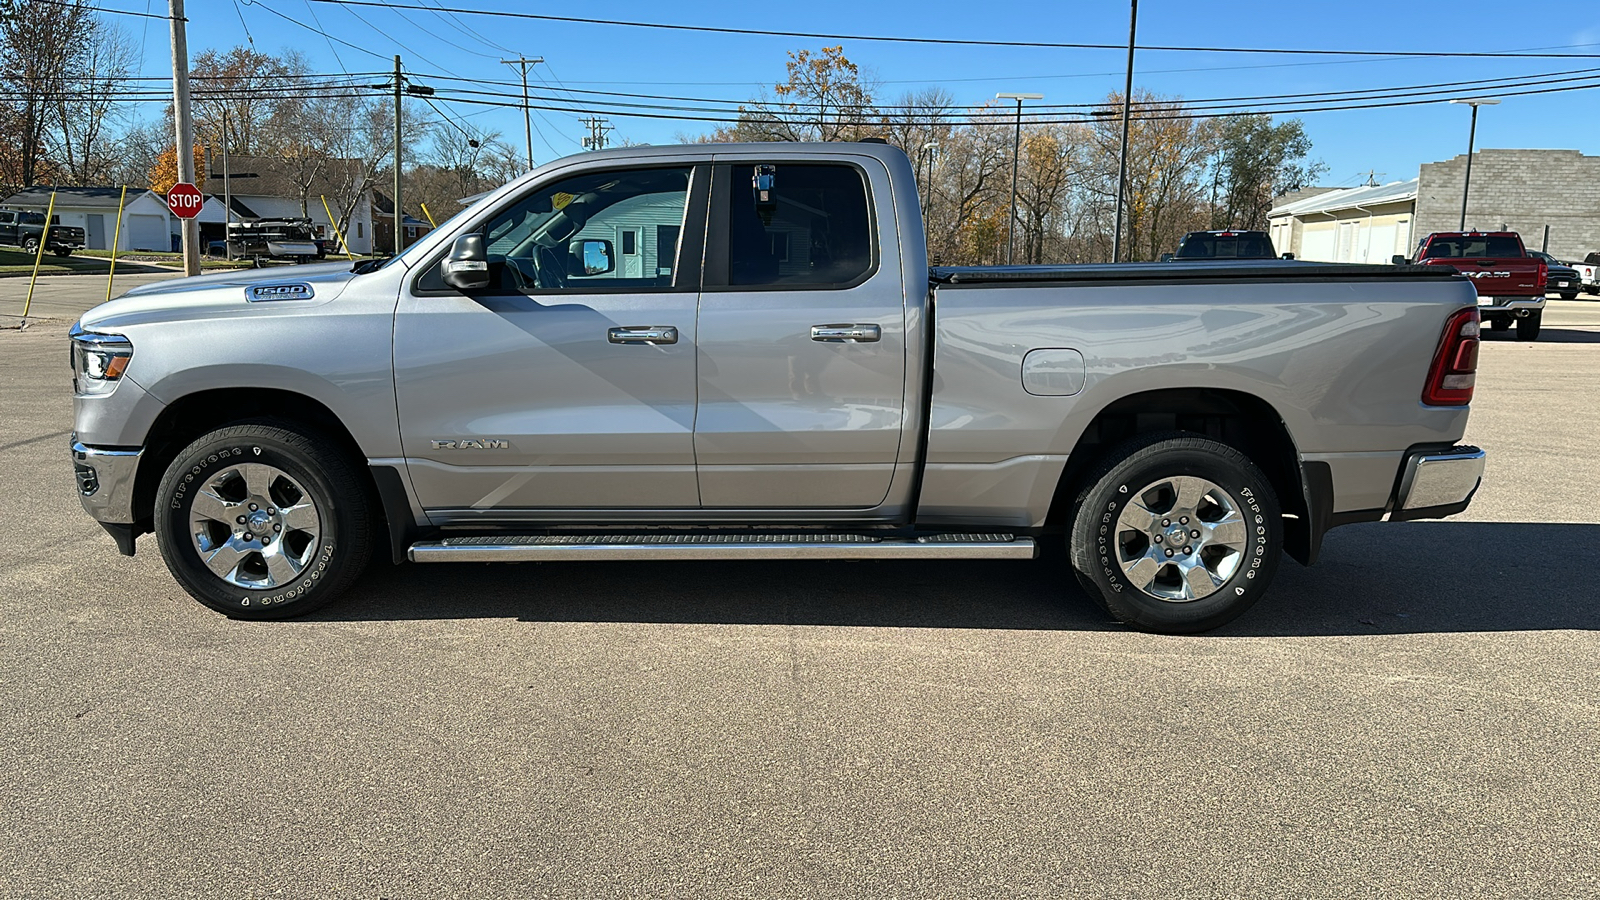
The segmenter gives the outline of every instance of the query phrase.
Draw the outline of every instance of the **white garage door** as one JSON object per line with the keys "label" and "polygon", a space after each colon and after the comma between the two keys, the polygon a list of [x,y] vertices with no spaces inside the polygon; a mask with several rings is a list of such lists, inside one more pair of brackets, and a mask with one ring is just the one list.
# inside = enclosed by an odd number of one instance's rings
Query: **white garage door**
{"label": "white garage door", "polygon": [[128,249],[143,250],[168,251],[172,248],[165,218],[159,215],[129,214],[128,219],[127,244]]}
{"label": "white garage door", "polygon": [[1397,252],[1396,247],[1397,228],[1395,224],[1374,225],[1370,230],[1364,262],[1375,264],[1390,264],[1393,255]]}
{"label": "white garage door", "polygon": [[1301,259],[1315,261],[1333,261],[1335,257],[1335,245],[1336,233],[1333,228],[1315,230],[1307,229],[1301,235]]}

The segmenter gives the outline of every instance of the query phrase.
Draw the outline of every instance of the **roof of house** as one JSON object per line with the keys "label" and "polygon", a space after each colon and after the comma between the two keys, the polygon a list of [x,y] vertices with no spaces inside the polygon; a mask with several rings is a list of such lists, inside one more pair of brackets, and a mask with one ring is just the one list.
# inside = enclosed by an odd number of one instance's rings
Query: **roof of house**
{"label": "roof of house", "polygon": [[1414,200],[1418,193],[1418,179],[1413,179],[1374,186],[1364,186],[1327,192],[1299,199],[1272,209],[1268,216],[1275,217],[1288,215],[1297,216]]}
{"label": "roof of house", "polygon": [[[46,208],[50,202],[51,192],[56,192],[56,206],[80,208],[84,207],[116,209],[121,201],[122,187],[53,187],[46,184],[23,189],[0,202],[6,206]],[[133,188],[128,189],[129,200],[145,192],[146,188]]]}

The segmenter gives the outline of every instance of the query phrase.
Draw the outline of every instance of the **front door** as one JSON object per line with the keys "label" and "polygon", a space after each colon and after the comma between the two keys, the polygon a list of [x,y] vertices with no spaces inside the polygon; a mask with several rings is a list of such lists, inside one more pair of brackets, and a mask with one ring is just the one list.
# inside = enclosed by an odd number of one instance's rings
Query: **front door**
{"label": "front door", "polygon": [[[438,522],[582,517],[572,509],[673,509],[699,506],[693,443],[700,247],[672,247],[647,270],[628,266],[618,235],[633,232],[636,257],[639,230],[663,225],[702,235],[708,168],[677,167],[589,170],[537,186],[469,227],[485,237],[492,286],[466,295],[443,284],[437,260],[423,266],[401,298],[395,328],[394,365],[402,444],[418,500]],[[702,225],[684,227],[686,216]]]}
{"label": "front door", "polygon": [[[852,164],[751,161],[718,165],[714,176],[706,276],[699,313],[699,399],[694,444],[699,466],[701,499],[705,507],[786,509],[873,508],[886,499],[901,449],[906,370],[904,294],[893,222],[876,222],[870,202],[873,173]],[[875,161],[864,161],[876,174],[879,196],[888,196],[887,176]]]}

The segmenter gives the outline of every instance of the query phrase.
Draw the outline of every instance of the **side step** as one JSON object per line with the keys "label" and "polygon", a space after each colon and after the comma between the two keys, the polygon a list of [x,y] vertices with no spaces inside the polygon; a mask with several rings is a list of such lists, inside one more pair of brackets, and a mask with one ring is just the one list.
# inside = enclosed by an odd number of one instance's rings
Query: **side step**
{"label": "side step", "polygon": [[707,535],[659,534],[655,535],[562,535],[455,537],[416,543],[409,548],[408,555],[413,562],[509,562],[632,560],[851,559],[1032,559],[1036,553],[1035,539],[1007,534],[940,534],[901,539],[847,534],[765,534]]}

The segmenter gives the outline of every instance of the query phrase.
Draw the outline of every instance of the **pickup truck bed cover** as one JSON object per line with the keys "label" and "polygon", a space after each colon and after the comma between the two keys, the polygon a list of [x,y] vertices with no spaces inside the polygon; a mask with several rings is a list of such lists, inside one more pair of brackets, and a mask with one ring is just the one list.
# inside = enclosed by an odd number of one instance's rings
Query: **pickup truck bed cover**
{"label": "pickup truck bed cover", "polygon": [[1212,262],[1203,264],[1165,263],[1147,263],[964,267],[931,267],[930,280],[937,284],[966,285],[1031,283],[1136,282],[1157,282],[1349,280],[1441,279],[1459,277],[1455,269],[1445,266],[1344,264],[1284,261],[1243,261],[1238,263]]}

